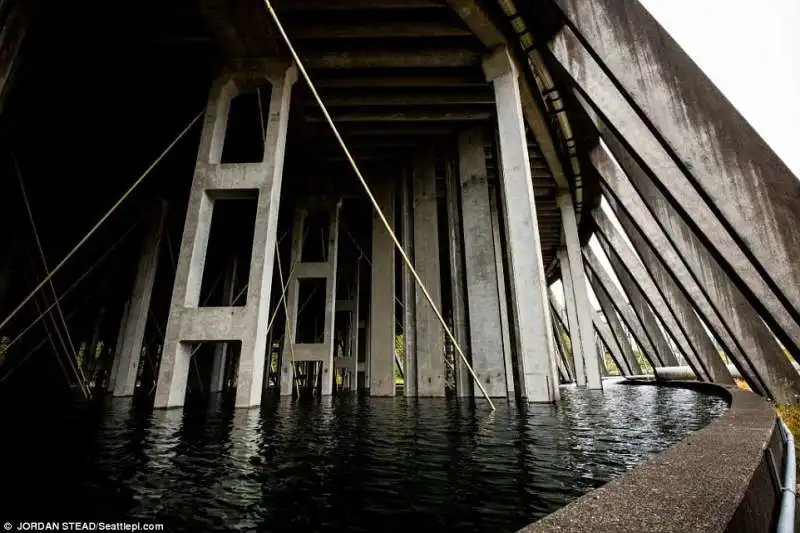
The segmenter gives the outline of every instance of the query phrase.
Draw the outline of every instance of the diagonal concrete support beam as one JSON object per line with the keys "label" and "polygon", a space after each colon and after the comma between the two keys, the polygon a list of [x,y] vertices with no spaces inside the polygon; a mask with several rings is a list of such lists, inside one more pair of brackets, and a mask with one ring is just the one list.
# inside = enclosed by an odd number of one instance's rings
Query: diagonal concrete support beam
{"label": "diagonal concrete support beam", "polygon": [[594,210],[593,217],[598,227],[601,242],[618,276],[624,271],[633,278],[653,307],[656,313],[678,345],[699,378],[717,383],[733,384],[733,379],[712,342],[694,312],[689,301],[683,296],[672,281],[658,276],[653,279],[603,211],[599,208]]}
{"label": "diagonal concrete support beam", "polygon": [[590,114],[596,113],[602,122],[600,130],[605,140],[609,129],[614,130],[648,170],[658,187],[748,299],[795,358],[800,357],[800,270],[794,268],[793,254],[800,246],[800,234],[790,229],[800,225],[796,204],[800,194],[800,184],[740,115],[644,9],[634,0],[556,0],[572,27],[564,27],[550,45],[550,50],[576,83],[580,93],[586,97]]}
{"label": "diagonal concrete support beam", "polygon": [[627,304],[624,296],[617,288],[593,251],[588,247],[584,252],[584,258],[592,274],[590,281],[595,292],[605,292],[613,303],[617,311],[636,340],[639,346],[654,368],[665,366],[674,366],[678,364],[676,359],[646,299],[631,277],[625,272],[618,278],[631,302]]}
{"label": "diagonal concrete support beam", "polygon": [[[637,375],[641,373],[633,371],[624,357],[621,348],[608,324],[602,320],[602,316],[598,313],[593,313],[593,320],[594,328],[603,344],[608,350],[612,358],[623,376]],[[597,356],[602,357],[603,353],[602,350]],[[600,368],[605,368],[604,361]]]}
{"label": "diagonal concrete support beam", "polygon": [[[591,152],[591,158],[605,184],[607,199],[616,212],[625,212],[627,221],[641,234],[636,238],[628,232],[637,251],[644,261],[662,263],[695,306],[753,390],[783,403],[791,403],[800,390],[798,383],[800,378],[771,333],[754,309],[691,230],[663,197],[635,161],[626,158],[622,163],[625,171],[616,165],[604,149],[599,147]],[[638,194],[626,173],[637,173],[640,185],[649,185],[644,196]]]}
{"label": "diagonal concrete support beam", "polygon": [[[605,317],[609,331],[619,351],[620,360],[623,365],[617,364],[622,372],[626,368],[631,375],[640,375],[642,372],[640,365],[636,359],[630,344],[617,315],[613,304],[607,292],[603,289],[594,291],[602,312]],[[595,317],[595,326],[606,344],[613,353],[614,349],[613,342],[606,340],[604,334],[596,327],[597,317]]]}
{"label": "diagonal concrete support beam", "polygon": [[553,326],[556,343],[560,356],[570,378],[569,381],[576,382],[574,363],[571,350],[567,348],[564,338],[565,335],[569,336],[565,318],[561,314],[555,302],[554,296],[551,287],[548,292],[551,314],[553,317]]}

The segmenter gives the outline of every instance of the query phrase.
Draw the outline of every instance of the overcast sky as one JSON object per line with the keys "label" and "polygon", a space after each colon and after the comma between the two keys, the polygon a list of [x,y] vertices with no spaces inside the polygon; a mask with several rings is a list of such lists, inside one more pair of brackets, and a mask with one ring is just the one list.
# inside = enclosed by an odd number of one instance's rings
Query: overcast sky
{"label": "overcast sky", "polygon": [[800,176],[800,0],[639,0],[692,58],[792,170],[796,176]]}

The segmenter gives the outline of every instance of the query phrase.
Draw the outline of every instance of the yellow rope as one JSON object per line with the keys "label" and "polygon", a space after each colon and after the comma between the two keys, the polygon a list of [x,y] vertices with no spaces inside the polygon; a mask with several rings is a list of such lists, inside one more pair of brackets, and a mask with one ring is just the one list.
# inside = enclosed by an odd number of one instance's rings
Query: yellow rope
{"label": "yellow rope", "polygon": [[286,44],[296,64],[325,117],[343,151],[371,202],[380,219],[402,257],[407,267],[413,276],[419,288],[432,308],[448,337],[486,399],[493,410],[495,410],[494,404],[464,354],[430,295],[397,238],[391,226],[386,219],[355,161],[341,136],[328,111],[293,46],[269,0],[264,0],[266,6]]}
{"label": "yellow rope", "polygon": [[200,118],[204,114],[200,111],[192,120],[142,174],[90,230],[50,272],[23,300],[0,324],[0,331],[8,324],[31,299],[34,295],[40,291],[51,279],[106,221],[113,213],[144,180],[160,162],[185,135]]}

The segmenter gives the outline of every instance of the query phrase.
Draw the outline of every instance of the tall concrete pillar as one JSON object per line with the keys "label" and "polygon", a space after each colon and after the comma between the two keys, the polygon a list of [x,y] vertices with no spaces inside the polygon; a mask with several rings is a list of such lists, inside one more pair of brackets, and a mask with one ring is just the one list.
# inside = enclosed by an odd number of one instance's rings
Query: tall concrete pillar
{"label": "tall concrete pillar", "polygon": [[130,304],[130,299],[125,301],[123,306],[118,333],[114,347],[112,364],[108,376],[108,381],[106,384],[106,391],[110,393],[114,393],[117,376],[119,372],[120,363],[122,358],[123,342],[125,331],[127,327]]}
{"label": "tall concrete pillar", "polygon": [[517,352],[522,368],[521,383],[523,388],[521,392],[530,402],[554,402],[559,397],[555,349],[551,333],[552,329],[536,211],[518,81],[518,74],[507,49],[503,46],[483,63],[487,80],[492,82],[497,106],[503,197],[510,262],[510,269],[514,315],[517,326]]}
{"label": "tall concrete pillar", "polygon": [[565,329],[569,334],[571,351],[574,364],[576,385],[582,387],[587,387],[586,366],[584,360],[584,355],[582,349],[582,342],[578,325],[577,308],[578,307],[575,303],[572,278],[572,274],[569,267],[569,262],[565,249],[561,248],[557,253],[561,275],[562,286],[565,304],[566,318]]}
{"label": "tall concrete pillar", "polygon": [[513,351],[510,330],[509,308],[507,300],[506,288],[507,289],[500,223],[497,194],[497,190],[489,189],[489,202],[494,248],[494,254],[496,269],[501,332],[507,393],[507,398],[515,398],[514,364]]}
{"label": "tall concrete pillar", "polygon": [[[226,369],[231,348],[230,343],[225,342],[216,344],[212,365],[210,386],[209,389],[211,393],[222,392],[224,388]],[[236,290],[236,276],[238,264],[237,258],[233,257],[231,261],[228,263],[223,284],[223,302],[228,306],[233,307]]]}
{"label": "tall concrete pillar", "polygon": [[[284,396],[291,396],[295,381],[295,363],[304,362],[322,362],[321,395],[326,396],[332,394],[335,369],[334,359],[335,347],[334,324],[336,304],[339,228],[341,202],[328,197],[315,198],[301,199],[296,206],[292,232],[292,262],[294,269],[291,279],[285,280],[288,286],[286,297],[288,309],[282,356],[280,394]],[[323,330],[320,342],[297,342],[298,319],[301,312],[299,298],[301,282],[307,279],[323,279],[325,283],[325,301]],[[311,238],[309,228],[309,214],[315,211],[327,213],[328,228],[328,242],[323,243],[325,261],[308,261],[303,258],[304,239]]]}
{"label": "tall concrete pillar", "polygon": [[[431,146],[415,155],[414,179],[414,262],[417,272],[437,307],[441,309],[441,286],[437,199],[434,150]],[[420,289],[416,287],[416,338],[417,396],[445,396],[445,380],[444,339],[442,327],[432,308]]]}
{"label": "tall concrete pillar", "polygon": [[[402,271],[403,314],[404,360],[404,395],[411,397],[417,396],[416,334],[416,286],[415,281],[408,268],[404,264]],[[413,191],[413,176],[411,172],[404,170],[400,185],[401,191],[401,225],[402,245],[408,257],[414,258],[414,240]]]}
{"label": "tall concrete pillar", "polygon": [[117,356],[119,360],[114,379],[113,394],[116,398],[134,395],[138,369],[158,263],[161,240],[167,207],[166,202],[160,199],[153,210],[151,224],[148,228],[137,269],[133,287],[127,308],[124,330],[121,337],[120,349]]}
{"label": "tall concrete pillar", "polygon": [[[395,364],[394,358],[395,342],[395,248],[394,243],[378,216],[374,213],[372,232],[372,271],[370,317],[370,396],[395,396],[394,372]],[[373,192],[382,212],[390,224],[394,225],[394,180],[384,180],[373,185]]]}
{"label": "tall concrete pillar", "polygon": [[623,239],[606,215],[598,208],[592,214],[602,238],[601,242],[606,245],[609,258],[617,273],[623,270],[631,274],[651,304],[668,331],[678,344],[700,379],[722,384],[734,384],[733,380],[719,353],[692,309],[691,305],[670,280],[653,279],[630,247]]}
{"label": "tall concrete pillar", "polygon": [[[468,361],[472,361],[472,355],[470,341],[467,335],[467,313],[464,244],[464,240],[462,228],[462,211],[459,193],[460,184],[458,163],[455,157],[448,157],[445,163],[445,184],[446,192],[445,197],[447,216],[449,262],[450,268],[452,323],[452,332],[463,353]],[[454,349],[454,358],[456,389],[456,395],[460,397],[472,396],[474,392],[473,380],[463,360]]]}
{"label": "tall concrete pillar", "polygon": [[[459,164],[460,170],[465,268],[469,313],[469,329],[473,368],[490,396],[507,396],[508,390],[503,334],[507,325],[502,322],[500,297],[504,287],[498,285],[499,277],[493,228],[492,212],[485,157],[485,138],[481,127],[462,132],[459,136]],[[481,394],[476,386],[474,393]]]}
{"label": "tall concrete pillar", "polygon": [[[564,288],[565,300],[569,312],[571,306],[575,310],[572,314],[576,320],[574,328],[570,321],[570,330],[573,334],[572,341],[573,351],[575,355],[576,375],[580,375],[578,369],[578,352],[583,360],[586,380],[585,385],[590,389],[602,389],[602,382],[598,362],[592,317],[593,309],[588,297],[588,292],[584,270],[577,224],[571,192],[567,190],[558,193],[557,200],[562,216],[562,226],[566,244],[566,250],[559,254],[562,273],[567,269],[570,274]],[[579,386],[585,384],[578,382]]]}
{"label": "tall concrete pillar", "polygon": [[800,245],[800,234],[794,230],[800,223],[795,199],[800,197],[800,183],[732,105],[639,3],[632,0],[556,0],[572,26],[565,26],[550,44],[551,51],[589,100],[583,103],[602,124],[600,131],[605,140],[612,125],[641,159],[675,210],[696,229],[698,237],[794,356],[800,358],[800,270],[794,268],[794,256]]}
{"label": "tall concrete pillar", "polygon": [[620,359],[618,365],[622,373],[625,374],[625,368],[632,375],[640,375],[642,371],[633,351],[615,310],[614,306],[605,290],[595,290],[594,292],[599,304],[603,315],[605,316],[609,332],[613,338],[613,341],[607,340],[603,331],[598,331],[603,341],[609,348],[612,353],[618,352]]}
{"label": "tall concrete pillar", "polygon": [[[275,59],[252,62],[239,70],[229,70],[213,84],[206,111],[181,245],[154,405],[158,408],[183,406],[192,351],[191,342],[241,341],[241,348],[238,367],[236,407],[258,406],[261,401],[269,308],[284,157],[292,86],[296,78],[296,68],[284,61]],[[256,190],[257,208],[246,307],[199,307],[199,297],[215,198],[251,195]],[[260,163],[220,164],[230,104],[240,85],[265,81],[272,85],[264,143],[264,159]]]}
{"label": "tall concrete pillar", "polygon": [[[607,200],[615,211],[623,210],[646,242],[630,237],[644,262],[655,261],[657,256],[693,303],[704,320],[720,341],[724,349],[753,389],[782,403],[792,403],[792,398],[796,396],[799,376],[752,305],[724,271],[693,231],[667,201],[639,165],[621,145],[615,144],[618,153],[624,154],[617,166],[605,150],[599,147],[591,151],[590,157],[605,186]],[[629,175],[635,175],[639,188],[637,192]]]}

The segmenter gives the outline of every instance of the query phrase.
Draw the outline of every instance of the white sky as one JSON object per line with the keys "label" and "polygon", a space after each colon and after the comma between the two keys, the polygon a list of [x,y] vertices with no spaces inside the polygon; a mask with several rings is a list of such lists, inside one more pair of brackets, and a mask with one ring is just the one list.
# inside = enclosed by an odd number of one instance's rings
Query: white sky
{"label": "white sky", "polygon": [[800,47],[800,0],[795,0],[639,0],[693,59],[791,169],[796,176],[800,176]]}

